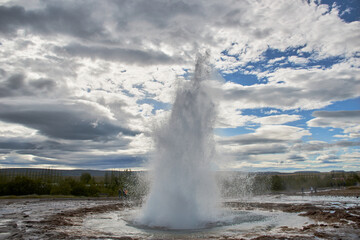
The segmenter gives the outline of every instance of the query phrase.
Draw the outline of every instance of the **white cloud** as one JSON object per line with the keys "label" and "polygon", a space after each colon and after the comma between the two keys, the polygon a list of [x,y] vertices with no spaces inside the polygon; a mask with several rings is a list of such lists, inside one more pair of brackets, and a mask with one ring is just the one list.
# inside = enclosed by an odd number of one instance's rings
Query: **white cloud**
{"label": "white cloud", "polygon": [[269,154],[272,153],[283,153],[287,152],[289,147],[296,142],[300,141],[302,137],[312,135],[309,131],[301,128],[283,125],[263,125],[255,130],[255,132],[246,134],[239,135],[231,137],[219,137],[216,139],[218,143],[221,147],[225,149],[224,153],[228,150],[233,153],[241,153],[247,155]]}
{"label": "white cloud", "polygon": [[243,115],[236,105],[223,101],[219,103],[217,117],[215,127],[220,128],[235,128],[240,126],[244,126],[248,123],[256,118],[256,116]]}
{"label": "white cloud", "polygon": [[299,115],[294,115],[283,114],[279,115],[275,115],[264,117],[257,118],[251,121],[257,123],[258,123],[262,125],[281,125],[289,122],[293,122],[301,119],[302,117]]}
{"label": "white cloud", "polygon": [[283,61],[285,59],[284,55],[283,57],[280,57],[272,59],[268,61],[268,64],[273,64],[277,62]]}
{"label": "white cloud", "polygon": [[303,65],[308,63],[309,61],[309,59],[303,57],[291,56],[287,58],[289,59],[288,60],[293,63]]}
{"label": "white cloud", "polygon": [[342,129],[348,135],[339,135],[335,137],[356,138],[360,137],[360,111],[331,111],[333,112],[327,111],[315,111],[313,114],[314,118],[308,121],[307,125],[311,127],[320,127],[327,128],[325,127],[338,128]]}
{"label": "white cloud", "polygon": [[36,134],[36,130],[29,128],[19,124],[9,123],[4,122],[0,121],[0,133],[1,137],[6,138],[20,137],[27,138],[27,137],[32,136]]}
{"label": "white cloud", "polygon": [[316,111],[312,113],[315,118],[307,122],[310,127],[325,127],[344,128],[353,127],[355,130],[358,126],[360,121],[360,111]]}
{"label": "white cloud", "polygon": [[316,161],[319,161],[321,163],[335,163],[340,161],[339,158],[339,156],[335,155],[324,154],[319,156],[316,159]]}
{"label": "white cloud", "polygon": [[272,73],[267,74],[269,80],[269,84],[258,84],[250,86],[243,86],[239,84],[228,82],[223,85],[223,89],[225,92],[225,100],[240,107],[238,109],[253,108],[262,108],[267,107],[285,110],[294,109],[318,109],[329,105],[334,101],[339,101],[351,98],[355,98],[360,96],[360,73],[358,60],[352,60],[335,64],[331,69],[320,69],[316,68],[302,69],[282,68],[277,70]]}

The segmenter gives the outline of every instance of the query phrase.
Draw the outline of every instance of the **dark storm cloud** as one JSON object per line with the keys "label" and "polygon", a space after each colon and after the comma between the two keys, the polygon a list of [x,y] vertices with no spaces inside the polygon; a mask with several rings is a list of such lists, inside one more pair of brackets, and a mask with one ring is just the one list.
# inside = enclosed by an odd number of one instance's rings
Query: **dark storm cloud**
{"label": "dark storm cloud", "polygon": [[145,50],[127,49],[114,47],[92,46],[91,47],[78,44],[73,44],[63,47],[56,47],[55,51],[60,54],[64,53],[67,55],[83,57],[94,59],[100,58],[105,60],[127,62],[125,63],[133,64],[137,63],[142,65],[163,64],[180,63],[183,61],[176,57],[172,57],[165,54],[161,52],[157,52],[149,50]]}
{"label": "dark storm cloud", "polygon": [[57,5],[51,5],[39,10],[27,10],[23,7],[17,6],[5,7],[7,6],[0,6],[0,33],[7,34],[15,33],[19,29],[28,29],[35,33],[42,34],[63,34],[81,38],[87,38],[103,36],[105,35],[105,31],[99,22],[93,19],[89,8],[85,5],[79,5],[73,4],[76,6],[69,7]]}
{"label": "dark storm cloud", "polygon": [[54,138],[80,140],[106,140],[114,137],[120,133],[131,136],[138,134],[139,133],[122,126],[118,123],[103,116],[101,111],[97,110],[96,107],[86,104],[78,102],[65,102],[67,103],[53,102],[40,104],[31,102],[31,104],[25,103],[21,105],[16,102],[8,102],[7,104],[3,103],[0,104],[0,120],[7,122],[20,124],[37,130],[42,134]]}

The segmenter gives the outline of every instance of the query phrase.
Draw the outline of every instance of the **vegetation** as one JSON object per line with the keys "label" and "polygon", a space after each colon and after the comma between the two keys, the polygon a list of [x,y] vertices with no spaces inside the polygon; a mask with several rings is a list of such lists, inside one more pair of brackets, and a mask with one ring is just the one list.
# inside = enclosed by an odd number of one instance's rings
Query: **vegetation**
{"label": "vegetation", "polygon": [[[76,176],[67,176],[56,170],[46,169],[27,169],[20,171],[15,171],[15,169],[0,169],[0,196],[14,196],[33,195],[33,197],[42,196],[83,196],[87,197],[108,196],[118,196],[119,189],[126,190],[131,197],[136,198],[144,196],[148,192],[149,184],[142,173],[143,177],[138,177],[138,173],[129,170],[121,171],[109,171],[103,172],[103,175],[92,176],[89,172],[84,172],[80,173]],[[251,194],[261,194],[273,192],[294,191],[309,191],[311,187],[314,189],[359,186],[360,182],[360,172],[338,172],[334,171],[326,173],[315,172],[283,173],[251,173],[247,174],[238,172],[226,173],[218,175],[219,184],[223,196],[228,197],[245,197]]]}
{"label": "vegetation", "polygon": [[311,187],[313,191],[328,188],[335,188],[355,186],[360,186],[360,172],[338,172],[334,171],[325,173],[315,172],[280,173],[246,173],[236,172],[220,174],[218,177],[222,196],[230,198],[248,197],[252,195],[259,195],[269,193],[311,191]]}
{"label": "vegetation", "polygon": [[360,177],[358,173],[354,172],[340,172],[332,171],[334,172],[322,173],[300,173],[284,174],[272,175],[270,183],[271,189],[273,191],[299,191],[304,190],[324,188],[345,187],[354,186],[360,183]]}
{"label": "vegetation", "polygon": [[66,177],[60,176],[57,170],[43,169],[42,170],[34,171],[28,170],[22,173],[15,172],[14,170],[4,171],[5,170],[0,171],[0,196],[21,195],[29,195],[33,194],[40,195],[67,195],[92,197],[101,196],[117,196],[120,189],[129,189],[129,193],[136,197],[134,189],[137,184],[137,176],[129,170],[121,171],[112,171],[106,172],[105,177],[99,178],[92,177],[89,173],[85,172],[79,177]]}

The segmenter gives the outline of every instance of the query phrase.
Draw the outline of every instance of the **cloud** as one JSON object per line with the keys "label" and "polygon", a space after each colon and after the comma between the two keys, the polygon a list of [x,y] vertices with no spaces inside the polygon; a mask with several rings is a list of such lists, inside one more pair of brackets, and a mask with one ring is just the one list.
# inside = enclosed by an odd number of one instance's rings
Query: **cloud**
{"label": "cloud", "polygon": [[299,115],[295,115],[282,114],[278,115],[275,115],[264,117],[257,118],[253,120],[252,121],[252,122],[259,123],[263,125],[281,125],[289,122],[293,122],[301,119],[302,117]]}
{"label": "cloud", "polygon": [[263,144],[263,146],[260,142],[259,144],[247,146],[243,146],[231,152],[234,154],[240,154],[243,156],[257,155],[276,154],[282,154],[287,152],[288,150],[288,146],[285,144],[272,144],[274,143]]}
{"label": "cloud", "polygon": [[343,55],[350,56],[360,48],[356,40],[358,36],[359,22],[344,23],[339,17],[335,7],[328,11],[327,5],[319,5],[313,2],[309,3],[301,1],[290,3],[285,0],[276,5],[270,0],[266,0],[255,2],[244,2],[235,5],[230,0],[220,2],[214,1],[174,1],[170,2],[158,1],[119,1],[88,1],[84,2],[60,1],[52,1],[42,2],[30,8],[26,1],[18,1],[13,4],[9,3],[0,8],[1,22],[0,31],[6,34],[10,33],[15,34],[17,30],[24,29],[32,33],[58,36],[63,35],[83,40],[111,45],[120,45],[124,49],[151,49],[160,49],[173,53],[181,54],[187,58],[192,58],[197,49],[204,46],[212,48],[217,54],[223,52],[224,48],[234,55],[238,55],[240,62],[256,60],[269,47],[276,49],[284,50],[289,47],[306,46],[303,51],[310,52],[314,51],[314,57],[320,58]]}
{"label": "cloud", "polygon": [[[356,141],[347,141],[358,137],[360,131],[357,117],[342,113],[343,117],[314,112],[314,119],[308,121],[309,130],[282,125],[307,118],[301,110],[319,110],[336,102],[360,97],[359,21],[344,22],[338,9],[315,1],[295,1],[279,0],[276,5],[273,0],[245,1],[234,4],[233,0],[179,1],[146,0],[100,1],[38,1],[16,0],[2,2],[0,8],[0,136],[1,160],[6,159],[9,164],[33,163],[39,166],[50,165],[79,167],[86,166],[87,160],[92,167],[117,165],[117,161],[129,166],[142,163],[136,157],[141,158],[150,152],[152,144],[150,134],[154,122],[161,122],[169,113],[175,90],[189,79],[193,70],[192,64],[198,50],[211,49],[213,66],[222,73],[238,73],[251,74],[259,79],[259,84],[242,86],[236,74],[223,75],[226,79],[217,88],[222,90],[214,94],[219,108],[216,126],[232,133],[244,127],[257,128],[253,132],[237,136],[219,138],[218,143],[226,152],[247,162],[243,165],[270,169],[274,163],[284,162],[280,167],[291,169],[304,168],[312,154],[333,154],[326,151],[354,149],[359,145]],[[311,136],[312,127],[330,127],[343,129],[343,133],[337,135],[346,141],[307,142],[306,136]],[[259,117],[259,112],[275,115]],[[294,110],[284,114],[280,110]]]}
{"label": "cloud", "polygon": [[60,5],[61,4],[53,5],[48,4],[44,9],[28,10],[21,6],[0,6],[0,33],[7,34],[14,34],[19,29],[27,29],[34,33],[47,35],[51,34],[54,35],[63,34],[74,37],[85,38],[97,37],[100,35],[106,35],[106,31],[99,22],[92,18],[91,9],[82,4],[74,4],[70,7],[66,6],[66,4]]}
{"label": "cloud", "polygon": [[124,62],[130,64],[151,65],[166,64],[183,63],[184,61],[177,57],[172,57],[162,52],[150,50],[127,49],[115,47],[111,48],[102,46],[86,46],[78,44],[71,44],[64,47],[57,47],[55,51],[60,54],[64,52],[68,55],[73,56],[84,57],[94,59],[103,59],[109,61],[117,61]]}
{"label": "cloud", "polygon": [[294,63],[297,64],[303,65],[308,63],[309,61],[309,59],[303,57],[291,56],[288,59],[289,61]]}
{"label": "cloud", "polygon": [[35,149],[36,147],[37,146],[33,143],[19,142],[13,142],[8,141],[4,142],[0,142],[0,149],[9,149],[9,151],[20,149]]}
{"label": "cloud", "polygon": [[71,163],[67,163],[68,166],[76,168],[84,168],[84,167],[93,169],[94,168],[108,169],[121,168],[135,168],[143,167],[146,161],[145,157],[143,156],[133,156],[113,155],[110,155],[106,156],[97,156],[90,157],[84,161],[75,161]]}
{"label": "cloud", "polygon": [[337,101],[359,97],[360,95],[360,72],[358,68],[352,67],[354,63],[350,62],[337,63],[330,69],[320,69],[316,68],[302,69],[282,68],[266,75],[269,79],[269,84],[258,84],[250,86],[243,86],[236,83],[228,82],[223,85],[224,95],[224,101],[234,102],[238,105],[240,109],[249,108],[262,108],[267,107],[272,108],[276,108],[284,110],[295,109],[302,109],[307,110],[321,108],[331,104],[333,101]]}
{"label": "cloud", "polygon": [[335,155],[331,155],[325,154],[323,155],[321,155],[316,158],[316,160],[321,162],[322,163],[334,163],[339,162],[339,156]]}
{"label": "cloud", "polygon": [[289,160],[297,162],[302,162],[306,160],[307,159],[303,156],[294,154],[295,155],[291,155],[288,157],[288,161]]}
{"label": "cloud", "polygon": [[292,150],[300,152],[309,153],[315,153],[320,152],[326,149],[336,149],[360,146],[360,142],[356,141],[338,141],[331,143],[329,143],[321,141],[309,141],[311,142],[307,142],[297,143],[292,146]]}
{"label": "cloud", "polygon": [[114,5],[117,9],[119,13],[116,17],[118,23],[125,23],[117,25],[118,29],[122,29],[129,26],[127,25],[136,16],[137,21],[145,22],[150,24],[157,28],[164,29],[170,27],[174,20],[180,17],[186,16],[187,17],[196,17],[201,16],[202,5],[203,4],[189,1],[175,1],[167,2],[156,0],[151,2],[144,0],[133,2],[135,1],[128,0],[126,1],[112,1]]}
{"label": "cloud", "polygon": [[[234,63],[229,62],[225,65],[227,69],[231,68],[236,69],[236,64],[237,66],[251,62],[255,62],[261,59],[261,52],[267,51],[268,47],[282,51],[284,51],[289,48],[305,46],[300,52],[312,53],[314,59],[323,59],[335,56],[343,56],[350,57],[359,50],[360,44],[353,41],[360,36],[358,31],[355,35],[353,32],[358,30],[360,26],[358,21],[347,24],[339,17],[339,12],[333,7],[329,12],[329,6],[325,4],[321,4],[314,1],[309,2],[299,1],[292,2],[282,1],[275,5],[271,0],[265,0],[242,5],[247,9],[245,10],[240,6],[232,10],[234,11],[238,10],[237,23],[236,27],[241,34],[241,38],[233,39],[233,44],[227,49],[228,53],[240,59]],[[256,34],[263,31],[266,34]]]}
{"label": "cloud", "polygon": [[319,127],[325,128],[327,127],[344,129],[342,130],[348,135],[343,135],[338,137],[355,138],[359,137],[360,131],[360,124],[359,126],[360,118],[360,111],[355,110],[353,111],[314,111],[312,115],[316,118],[308,120],[307,125],[311,127]]}
{"label": "cloud", "polygon": [[249,122],[255,119],[256,117],[257,116],[243,115],[242,113],[239,109],[238,106],[229,101],[228,102],[222,101],[220,103],[219,101],[218,111],[218,115],[216,121],[215,127],[218,128],[235,128],[239,126],[244,126]]}
{"label": "cloud", "polygon": [[136,157],[132,156],[128,156],[113,154],[99,156],[93,155],[88,155],[84,154],[70,160],[65,158],[54,158],[43,156],[35,156],[24,152],[22,153],[13,153],[9,154],[2,158],[0,158],[2,166],[9,167],[17,166],[19,164],[25,167],[29,167],[46,168],[50,166],[54,168],[65,168],[100,169],[132,168],[135,169],[140,168],[144,165],[145,159],[143,156]]}
{"label": "cloud", "polygon": [[6,97],[25,96],[47,96],[51,95],[52,96],[66,93],[67,89],[63,87],[57,85],[56,81],[50,79],[42,78],[30,80],[27,80],[23,74],[15,74],[2,81],[0,80],[1,85],[0,86],[0,98]]}
{"label": "cloud", "polygon": [[216,140],[222,150],[223,154],[234,154],[251,155],[270,154],[285,153],[289,151],[291,146],[295,143],[300,141],[303,136],[311,135],[308,131],[301,128],[283,125],[263,125],[255,130],[255,132],[253,133],[244,134],[231,137],[217,137]]}
{"label": "cloud", "polygon": [[145,141],[146,137],[142,134],[134,136],[128,136],[122,135],[114,138],[110,138],[105,141],[89,140],[63,139],[59,138],[55,140],[42,135],[38,132],[28,129],[30,135],[24,135],[24,131],[18,132],[18,128],[24,128],[20,125],[0,122],[2,128],[0,140],[0,151],[2,155],[0,155],[1,165],[8,167],[13,167],[20,163],[24,167],[50,167],[60,168],[67,167],[76,168],[87,167],[104,169],[109,168],[121,167],[125,168],[134,166],[129,161],[134,160],[134,164],[136,165],[144,161],[145,156],[149,149]]}
{"label": "cloud", "polygon": [[[281,109],[287,109],[298,108],[299,102],[302,99],[297,95],[301,94],[301,89],[295,87],[277,86],[266,85],[256,86],[242,86],[238,84],[228,82],[224,84],[224,101],[234,102],[235,101],[239,103],[238,106],[242,108],[252,108],[273,107]],[[275,99],[274,96],[278,96]]]}
{"label": "cloud", "polygon": [[315,118],[307,122],[310,127],[332,127],[336,128],[353,127],[354,125],[358,125],[360,121],[360,111],[355,110],[353,111],[314,111],[312,115],[315,117]]}
{"label": "cloud", "polygon": [[3,101],[0,105],[0,120],[13,123],[17,123],[38,130],[40,133],[53,138],[83,140],[104,140],[114,137],[119,134],[133,136],[140,133],[123,126],[109,116],[107,110],[95,105],[84,102],[68,101],[63,102],[57,101],[53,101],[44,99],[45,103],[31,101],[20,104],[16,101]]}

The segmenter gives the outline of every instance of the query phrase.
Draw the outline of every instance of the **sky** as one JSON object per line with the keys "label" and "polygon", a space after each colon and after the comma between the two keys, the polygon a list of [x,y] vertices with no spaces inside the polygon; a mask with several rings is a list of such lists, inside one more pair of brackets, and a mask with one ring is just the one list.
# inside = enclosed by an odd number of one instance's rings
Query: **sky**
{"label": "sky", "polygon": [[356,0],[331,1],[295,0],[228,0],[216,1],[116,0],[98,1],[16,0],[8,1],[0,0],[0,168],[24,167],[62,169],[122,169],[145,170],[154,150],[153,131],[167,121],[177,88],[191,79],[197,54],[206,51],[211,53],[210,59],[217,81],[214,85],[214,100],[217,106],[217,117],[214,128],[217,165],[218,170],[291,172],[296,171],[329,171],[333,170],[360,171],[360,2]]}

